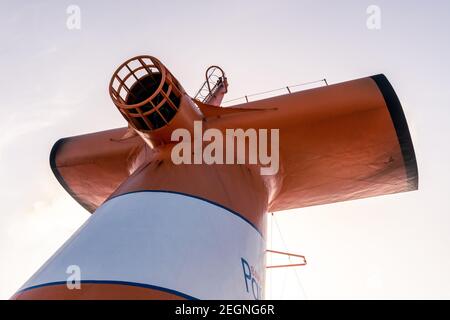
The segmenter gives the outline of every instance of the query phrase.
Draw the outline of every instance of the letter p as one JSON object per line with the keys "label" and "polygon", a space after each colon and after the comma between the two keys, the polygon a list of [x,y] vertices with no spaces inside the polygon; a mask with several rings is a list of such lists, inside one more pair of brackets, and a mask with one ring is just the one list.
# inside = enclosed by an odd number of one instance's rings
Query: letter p
{"label": "letter p", "polygon": [[249,292],[249,288],[248,281],[252,282],[251,281],[252,277],[251,275],[251,271],[250,267],[248,263],[245,259],[241,258],[242,265],[243,269],[245,284],[246,284],[246,288],[247,292]]}

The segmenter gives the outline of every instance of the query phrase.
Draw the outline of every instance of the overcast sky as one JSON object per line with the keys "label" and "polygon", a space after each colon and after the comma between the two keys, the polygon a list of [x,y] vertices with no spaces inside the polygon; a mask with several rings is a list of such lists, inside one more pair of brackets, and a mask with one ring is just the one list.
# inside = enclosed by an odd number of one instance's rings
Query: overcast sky
{"label": "overcast sky", "polygon": [[[227,99],[326,77],[330,84],[385,72],[401,100],[409,124],[419,167],[420,191],[278,213],[274,215],[283,236],[283,242],[276,227],[273,231],[272,248],[307,255],[307,267],[268,272],[267,298],[450,298],[450,239],[449,160],[450,54],[450,3],[446,1],[350,1],[116,1],[0,1],[0,189],[0,298],[8,299],[90,215],[59,186],[50,169],[48,158],[53,143],[59,138],[123,126],[125,122],[110,100],[107,90],[109,79],[116,67],[127,58],[140,54],[149,54],[158,57],[178,79],[189,93],[194,94],[202,83],[205,68],[212,64],[221,65],[227,74],[230,85]],[[68,30],[66,9],[71,3],[81,8],[81,29]],[[376,4],[381,10],[381,30],[367,29],[367,7]]]}

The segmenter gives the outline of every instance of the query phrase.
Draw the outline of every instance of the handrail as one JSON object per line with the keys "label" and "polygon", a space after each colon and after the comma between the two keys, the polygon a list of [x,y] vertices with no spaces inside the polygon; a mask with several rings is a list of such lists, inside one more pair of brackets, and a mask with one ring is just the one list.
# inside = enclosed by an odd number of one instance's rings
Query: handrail
{"label": "handrail", "polygon": [[298,84],[279,88],[262,92],[254,93],[255,94],[245,95],[240,97],[225,101],[222,103],[225,104],[231,102],[245,99],[245,100],[248,104],[249,100],[249,97],[253,97],[265,94],[276,92],[276,91],[287,90],[289,94],[291,94],[293,90],[291,89],[295,88],[312,84],[321,83],[319,82],[324,82],[326,86],[328,86],[328,82],[327,82],[326,78],[318,80],[317,80]]}
{"label": "handrail", "polygon": [[[208,68],[205,73],[205,77],[206,79],[194,97],[194,99],[204,102],[208,101],[214,94],[219,87],[219,86],[223,84],[226,79],[224,71],[218,66],[213,65]],[[216,73],[217,69],[221,73],[219,74]]]}
{"label": "handrail", "polygon": [[305,256],[297,254],[290,253],[272,250],[267,249],[266,252],[268,253],[272,253],[280,255],[285,255],[289,257],[290,258],[291,256],[303,259],[303,262],[299,263],[290,264],[278,265],[274,265],[266,266],[267,269],[273,268],[277,268],[292,267],[303,266],[307,265],[307,261]]}

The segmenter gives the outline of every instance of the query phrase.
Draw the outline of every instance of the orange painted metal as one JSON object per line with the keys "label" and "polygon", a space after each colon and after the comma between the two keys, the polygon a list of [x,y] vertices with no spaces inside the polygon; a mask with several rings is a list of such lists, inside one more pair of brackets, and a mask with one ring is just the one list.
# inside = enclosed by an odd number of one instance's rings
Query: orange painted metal
{"label": "orange painted metal", "polygon": [[271,182],[267,179],[273,179],[277,177],[262,179],[256,167],[248,167],[244,165],[203,165],[185,164],[175,165],[171,160],[170,155],[171,145],[158,150],[157,156],[142,165],[136,173],[132,175],[111,194],[111,198],[123,194],[145,190],[157,190],[168,191],[190,195],[221,206],[233,211],[248,221],[264,236],[266,232],[266,214],[271,194],[267,187]]}
{"label": "orange painted metal", "polygon": [[62,139],[55,143],[50,154],[50,165],[59,182],[74,199],[91,213],[106,200],[137,168],[145,160],[141,158],[150,158],[153,152],[138,135],[127,139],[121,139],[127,132],[128,128],[121,128]]}
{"label": "orange painted metal", "polygon": [[291,257],[295,257],[303,259],[303,262],[299,263],[290,264],[276,265],[272,265],[266,266],[267,269],[274,268],[279,268],[292,267],[303,266],[307,265],[307,261],[305,256],[297,254],[289,253],[280,251],[270,250],[266,250],[267,253],[271,253],[276,254],[283,255]]}
{"label": "orange painted metal", "polygon": [[82,283],[80,289],[68,290],[66,284],[58,284],[39,287],[17,293],[10,300],[185,300],[186,298],[176,294],[155,289],[137,286],[118,284],[86,283]]}
{"label": "orange painted metal", "polygon": [[[115,104],[128,123],[127,127],[62,139],[55,144],[50,155],[51,168],[61,184],[79,203],[92,212],[109,199],[124,194],[148,190],[173,192],[195,197],[222,207],[246,220],[265,238],[267,212],[271,212],[414,190],[418,189],[418,173],[414,150],[405,117],[398,98],[386,77],[379,75],[284,95],[223,108],[219,106],[227,89],[226,77],[208,89],[209,98],[199,101],[189,97],[178,81],[158,59],[148,56],[138,56],[123,63],[113,75],[110,85],[110,94]],[[225,135],[228,129],[279,129],[279,172],[269,176],[261,176],[261,164],[174,164],[170,154],[175,144],[171,139],[172,132],[180,127],[194,133],[194,120],[202,124],[202,130],[215,128]],[[83,290],[68,290],[64,283],[44,285],[20,292],[13,298],[24,299],[132,298],[169,299],[181,297],[168,292],[119,284],[83,283]],[[270,268],[301,266],[307,264],[305,256],[267,249],[268,253],[291,256],[303,259],[301,263],[266,266]]]}
{"label": "orange painted metal", "polygon": [[[148,56],[137,56],[126,61],[116,70],[111,79],[109,87],[109,93],[114,103],[132,127],[139,130],[150,131],[157,129],[161,126],[167,125],[178,109],[179,105],[176,101],[180,99],[184,92],[184,90],[173,76],[158,59]],[[161,121],[153,121],[151,116],[156,117]],[[165,106],[167,111],[163,112]]]}
{"label": "orange painted metal", "polygon": [[[158,168],[153,163],[164,161],[164,166],[170,166],[167,154],[170,143],[170,132],[177,127],[189,128],[195,119],[203,120],[204,128],[216,128],[224,132],[228,128],[280,129],[280,170],[276,176],[254,178],[254,190],[261,190],[260,184],[265,186],[264,194],[268,194],[266,206],[269,211],[278,211],[414,190],[418,188],[417,166],[408,128],[400,105],[390,84],[384,76],[375,76],[261,100],[226,108],[196,103],[185,93],[181,98],[181,105],[177,113],[168,125],[150,132],[138,132],[147,142],[137,136],[120,140],[130,129],[124,128],[64,139],[55,145],[51,157],[52,167],[56,175],[73,197],[91,212],[107,199],[118,187],[140,167],[145,167],[148,188],[158,188]],[[180,170],[172,183],[183,192],[206,196],[196,190],[196,183],[192,183],[193,179],[218,179],[217,184],[227,181],[236,181],[231,172],[222,165],[210,165],[220,174],[209,177],[202,172],[208,165],[192,165]],[[210,195],[211,191],[207,194],[222,203],[231,204],[224,194]]]}

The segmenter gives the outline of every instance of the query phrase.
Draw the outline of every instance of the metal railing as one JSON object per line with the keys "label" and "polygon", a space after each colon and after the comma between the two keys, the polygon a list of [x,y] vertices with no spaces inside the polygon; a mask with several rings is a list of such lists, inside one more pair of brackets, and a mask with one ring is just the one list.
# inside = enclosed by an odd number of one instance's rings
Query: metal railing
{"label": "metal railing", "polygon": [[[298,92],[297,88],[322,83],[326,86],[328,86],[328,82],[325,78],[319,80],[307,82],[289,86],[279,88],[267,91],[257,93],[243,96],[229,100],[223,102],[222,105],[223,106],[235,104],[240,104],[239,101],[242,101],[242,103],[246,103],[251,102],[249,98],[266,95],[270,95],[269,97],[277,96],[276,92],[280,92],[281,95],[283,91],[287,91],[288,95],[294,92]],[[259,99],[255,99],[254,101],[261,100]]]}

